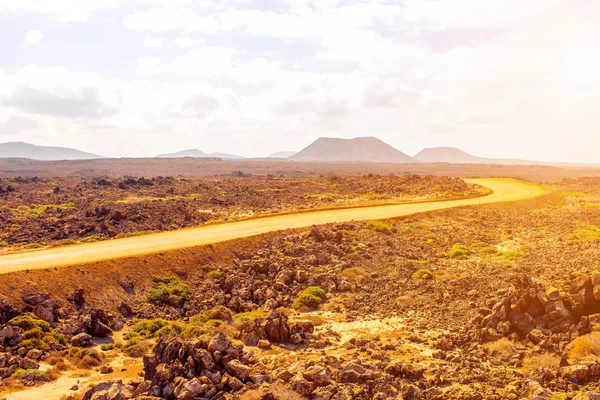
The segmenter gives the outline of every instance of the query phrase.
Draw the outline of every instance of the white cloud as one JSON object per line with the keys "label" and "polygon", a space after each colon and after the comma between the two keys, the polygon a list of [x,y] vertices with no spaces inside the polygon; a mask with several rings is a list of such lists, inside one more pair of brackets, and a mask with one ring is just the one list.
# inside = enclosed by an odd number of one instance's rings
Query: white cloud
{"label": "white cloud", "polygon": [[178,8],[171,6],[167,7],[153,8],[146,11],[139,11],[127,16],[123,20],[123,25],[128,29],[139,31],[150,31],[159,33],[181,29],[191,32],[215,32],[219,29],[219,25],[213,19],[197,14],[190,8]]}
{"label": "white cloud", "polygon": [[41,32],[37,30],[32,30],[28,31],[24,38],[24,44],[27,46],[33,46],[37,45],[40,41],[44,39],[44,34]]}

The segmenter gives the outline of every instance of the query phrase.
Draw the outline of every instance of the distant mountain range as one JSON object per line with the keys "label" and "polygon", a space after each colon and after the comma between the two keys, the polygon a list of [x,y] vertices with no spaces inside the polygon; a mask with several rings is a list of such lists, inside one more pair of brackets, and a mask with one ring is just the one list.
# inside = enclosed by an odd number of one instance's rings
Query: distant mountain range
{"label": "distant mountain range", "polygon": [[244,157],[236,155],[224,153],[211,153],[207,154],[197,149],[187,149],[189,150],[184,150],[177,152],[158,155],[154,158],[181,158],[186,157],[205,158],[212,157],[226,159],[243,159]]}
{"label": "distant mountain range", "polygon": [[0,143],[0,158],[24,158],[47,161],[66,160],[83,160],[104,158],[102,156],[90,153],[80,151],[75,149],[63,147],[59,147],[39,146],[23,142],[8,142],[4,143]]}
{"label": "distant mountain range", "polygon": [[373,137],[361,137],[352,139],[328,138],[320,138],[302,150],[288,158],[293,161],[316,162],[364,162],[387,163],[406,163],[415,162],[414,159],[382,141]]}
{"label": "distant mountain range", "polygon": [[[274,153],[266,158],[256,158],[248,160],[263,161],[286,160],[300,162],[351,162],[374,163],[442,163],[475,164],[523,165],[541,165],[563,167],[599,165],[598,164],[550,162],[514,159],[486,158],[475,156],[455,147],[440,147],[426,148],[411,157],[381,140],[374,137],[359,137],[354,139],[331,138],[320,138],[298,152],[287,151]],[[99,159],[106,157],[65,147],[40,146],[22,142],[0,143],[0,158],[23,158],[46,161]],[[241,156],[225,153],[205,153],[197,149],[189,149],[173,153],[159,155],[154,158],[220,158],[226,160],[236,160],[247,159]]]}

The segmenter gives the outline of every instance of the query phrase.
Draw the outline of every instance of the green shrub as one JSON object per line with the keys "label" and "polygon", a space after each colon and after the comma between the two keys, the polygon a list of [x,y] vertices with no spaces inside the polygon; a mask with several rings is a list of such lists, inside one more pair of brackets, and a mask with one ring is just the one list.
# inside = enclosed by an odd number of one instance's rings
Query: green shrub
{"label": "green shrub", "polygon": [[155,303],[163,303],[171,296],[177,295],[181,297],[185,300],[189,300],[190,296],[190,291],[188,286],[175,277],[165,278],[158,278],[154,277],[155,288],[148,293],[148,301]]}
{"label": "green shrub", "polygon": [[44,341],[39,339],[29,339],[22,341],[19,345],[19,347],[24,348],[28,350],[32,350],[34,349],[44,351],[49,351],[50,349],[49,345]]}
{"label": "green shrub", "polygon": [[314,309],[318,308],[321,303],[326,299],[326,295],[325,290],[316,286],[312,286],[305,289],[298,294],[298,296],[293,305],[293,308],[297,310],[301,308],[306,307],[310,309]]}
{"label": "green shrub", "polygon": [[369,221],[366,225],[367,228],[374,231],[381,233],[390,234],[391,232],[391,227],[385,223],[381,221]]}
{"label": "green shrub", "polygon": [[125,334],[124,333],[123,338],[126,340],[130,340],[134,338],[138,338],[141,336],[138,333],[134,332],[129,332]]}
{"label": "green shrub", "polygon": [[257,320],[257,319],[261,320],[266,318],[266,314],[263,310],[259,309],[257,309],[252,311],[243,313],[239,313],[234,315],[233,318],[236,323],[240,323],[248,321]]}
{"label": "green shrub", "polygon": [[173,338],[181,334],[182,331],[186,328],[186,324],[179,322],[171,322],[155,332],[154,336],[158,338],[168,339]]}
{"label": "green shrub", "polygon": [[231,321],[233,316],[230,310],[223,306],[217,306],[200,314],[193,316],[190,320],[190,324],[195,325],[202,325],[211,320]]}
{"label": "green shrub", "polygon": [[33,373],[36,378],[41,379],[45,378],[46,374],[46,372],[45,371],[30,369],[23,369],[19,368],[14,372],[12,376],[13,378],[17,378],[21,377],[21,376],[29,373]]}
{"label": "green shrub", "polygon": [[213,280],[218,280],[220,279],[222,275],[220,271],[216,270],[211,270],[213,271],[209,271],[206,275],[206,278]]}
{"label": "green shrub", "polygon": [[149,320],[143,320],[136,323],[133,328],[134,332],[146,337],[153,337],[157,331],[169,324],[169,322],[160,318]]}
{"label": "green shrub", "polygon": [[27,339],[41,339],[45,336],[43,332],[40,328],[36,327],[23,332],[23,336]]}
{"label": "green shrub", "polygon": [[593,225],[588,225],[585,229],[577,230],[569,237],[570,240],[587,241],[600,241],[600,228]]}
{"label": "green shrub", "polygon": [[130,357],[138,358],[143,356],[149,351],[150,347],[146,341],[136,341],[138,340],[125,344],[122,348],[123,353]]}
{"label": "green shrub", "polygon": [[470,249],[466,246],[462,245],[455,245],[457,244],[453,245],[449,252],[450,257],[453,258],[461,260],[464,259],[468,258],[468,257],[471,253]]}
{"label": "green shrub", "polygon": [[415,280],[422,279],[429,279],[433,278],[433,274],[431,271],[423,269],[419,269],[421,270],[418,270],[412,274],[411,278]]}
{"label": "green shrub", "polygon": [[210,332],[211,329],[201,326],[187,325],[185,329],[182,331],[180,336],[184,338],[193,338],[198,337]]}
{"label": "green shrub", "polygon": [[0,241],[0,247],[5,247],[9,246],[8,242],[4,241]]}
{"label": "green shrub", "polygon": [[26,331],[36,328],[44,332],[51,332],[52,329],[49,323],[43,320],[30,316],[18,316],[14,318],[9,322],[15,325]]}
{"label": "green shrub", "polygon": [[106,343],[108,344],[103,344],[100,346],[101,350],[107,352],[105,351],[110,351],[114,349],[115,347],[115,345],[111,343]]}

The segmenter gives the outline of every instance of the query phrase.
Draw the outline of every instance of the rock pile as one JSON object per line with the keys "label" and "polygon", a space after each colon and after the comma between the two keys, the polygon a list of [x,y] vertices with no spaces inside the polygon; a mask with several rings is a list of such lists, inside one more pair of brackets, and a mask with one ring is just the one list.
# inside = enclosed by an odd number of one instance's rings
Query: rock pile
{"label": "rock pile", "polygon": [[255,373],[244,355],[244,347],[233,343],[229,337],[222,333],[218,333],[212,337],[204,336],[197,339],[186,341],[179,338],[171,341],[159,341],[155,347],[152,354],[144,357],[144,365],[145,381],[138,386],[134,392],[137,396],[143,394],[162,398],[191,399],[199,397],[210,399],[221,393],[238,391],[243,387],[245,382],[268,382],[272,380],[270,376]]}
{"label": "rock pile", "polygon": [[[580,303],[572,296],[562,293],[554,287],[546,287],[526,275],[521,275],[516,278],[512,289],[503,296],[489,301],[487,307],[479,309],[479,314],[472,322],[482,328],[483,339],[489,341],[514,334],[521,338],[546,348],[555,347],[560,344],[564,345],[579,336],[589,332],[590,319],[596,320],[595,316],[582,316],[582,307],[574,307],[575,304],[585,304],[585,299]],[[583,286],[580,291],[587,293],[587,286]],[[580,296],[579,288],[575,296]]]}

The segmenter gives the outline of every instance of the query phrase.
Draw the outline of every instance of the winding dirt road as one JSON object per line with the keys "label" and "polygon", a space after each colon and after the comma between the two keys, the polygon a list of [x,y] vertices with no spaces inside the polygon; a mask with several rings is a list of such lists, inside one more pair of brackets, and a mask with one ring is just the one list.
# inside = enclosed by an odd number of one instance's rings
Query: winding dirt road
{"label": "winding dirt road", "polygon": [[465,179],[470,183],[474,183],[490,188],[494,193],[481,197],[457,200],[367,207],[317,211],[268,217],[199,227],[121,239],[109,240],[100,242],[11,254],[0,256],[0,274],[29,269],[39,269],[66,266],[104,260],[155,253],[227,241],[234,239],[248,237],[279,230],[299,228],[315,225],[353,221],[392,218],[419,213],[456,207],[504,202],[535,198],[548,193],[543,188],[512,179],[486,179]]}

